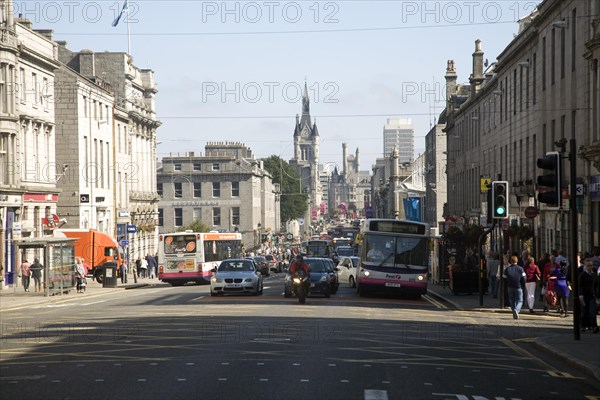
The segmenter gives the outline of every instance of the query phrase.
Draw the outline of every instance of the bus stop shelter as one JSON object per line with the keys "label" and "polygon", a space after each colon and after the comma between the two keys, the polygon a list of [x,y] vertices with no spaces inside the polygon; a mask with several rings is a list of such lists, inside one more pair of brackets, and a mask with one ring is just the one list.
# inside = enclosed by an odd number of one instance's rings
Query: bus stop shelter
{"label": "bus stop shelter", "polygon": [[43,237],[39,238],[27,238],[14,240],[14,244],[17,248],[18,260],[17,265],[20,265],[22,252],[23,250],[34,249],[42,250],[42,256],[40,260],[44,267],[42,276],[42,280],[45,296],[67,293],[76,286],[76,266],[73,243],[78,239],[48,237]]}

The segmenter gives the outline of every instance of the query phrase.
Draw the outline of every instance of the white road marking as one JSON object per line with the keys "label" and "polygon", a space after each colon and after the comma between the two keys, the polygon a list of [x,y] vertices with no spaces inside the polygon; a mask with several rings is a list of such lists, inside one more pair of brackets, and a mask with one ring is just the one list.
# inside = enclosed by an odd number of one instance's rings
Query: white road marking
{"label": "white road marking", "polygon": [[155,366],[159,364],[155,362],[154,362],[153,363],[149,363],[150,366]]}
{"label": "white road marking", "polygon": [[348,380],[342,379],[344,380],[340,380],[341,383],[349,383],[349,380]]}
{"label": "white road marking", "polygon": [[35,380],[42,379],[46,377],[46,375],[28,375],[24,376],[0,376],[0,381],[5,380]]}
{"label": "white road marking", "polygon": [[264,365],[264,363],[258,362],[257,361],[257,365],[260,366]]}
{"label": "white road marking", "polygon": [[186,363],[187,366],[192,366],[195,364],[193,363]]}
{"label": "white road marking", "polygon": [[364,389],[364,399],[367,400],[388,400],[388,395],[387,391],[383,390]]}
{"label": "white road marking", "polygon": [[337,366],[335,365],[337,364],[328,364],[328,366],[333,367]]}
{"label": "white road marking", "polygon": [[104,382],[104,379],[95,379],[95,382]]}
{"label": "white road marking", "polygon": [[120,366],[123,364],[119,363],[114,363],[113,366]]}
{"label": "white road marking", "polygon": [[433,386],[433,384],[428,382],[424,383],[425,386]]}
{"label": "white road marking", "polygon": [[62,381],[60,380],[53,380],[50,382],[55,383],[59,383]]}
{"label": "white road marking", "polygon": [[367,367],[371,367],[371,365],[369,364],[365,364],[362,366]]}
{"label": "white road marking", "polygon": [[294,366],[299,366],[302,364],[296,363],[291,364]]}
{"label": "white road marking", "polygon": [[48,366],[46,365],[40,365],[37,367],[41,368],[45,368]]}
{"label": "white road marking", "polygon": [[227,378],[220,378],[217,380],[222,381],[227,381]]}
{"label": "white road marking", "polygon": [[383,381],[380,383],[385,384],[390,384],[390,381]]}
{"label": "white road marking", "polygon": [[305,383],[310,381],[307,379],[301,379],[300,382],[305,382]]}
{"label": "white road marking", "polygon": [[178,382],[182,382],[186,381],[186,378],[178,378],[177,380]]}
{"label": "white road marking", "polygon": [[266,382],[270,379],[264,378],[260,378],[259,381],[264,382]]}
{"label": "white road marking", "polygon": [[229,365],[229,363],[227,362],[222,362],[221,365]]}
{"label": "white road marking", "polygon": [[203,299],[205,296],[199,296],[201,297],[194,298],[188,301],[190,302]]}
{"label": "white road marking", "polygon": [[146,382],[146,379],[142,378],[140,378],[136,381],[141,382]]}

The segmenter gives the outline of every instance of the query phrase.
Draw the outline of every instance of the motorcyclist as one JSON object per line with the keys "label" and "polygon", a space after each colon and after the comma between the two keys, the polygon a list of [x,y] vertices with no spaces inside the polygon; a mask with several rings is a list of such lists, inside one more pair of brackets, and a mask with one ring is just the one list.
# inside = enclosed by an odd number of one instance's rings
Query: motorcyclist
{"label": "motorcyclist", "polygon": [[[289,269],[290,276],[293,278],[300,269],[304,272],[304,276],[310,278],[310,269],[308,265],[304,260],[302,255],[298,254],[295,259],[292,263]],[[308,292],[310,285],[310,279],[305,279],[304,285],[305,293],[309,293]]]}
{"label": "motorcyclist", "polygon": [[298,254],[295,259],[292,263],[289,269],[289,271],[292,276],[297,272],[298,268],[302,269],[304,271],[305,275],[305,276],[309,276],[310,270],[308,264],[304,262],[303,256],[300,254]]}

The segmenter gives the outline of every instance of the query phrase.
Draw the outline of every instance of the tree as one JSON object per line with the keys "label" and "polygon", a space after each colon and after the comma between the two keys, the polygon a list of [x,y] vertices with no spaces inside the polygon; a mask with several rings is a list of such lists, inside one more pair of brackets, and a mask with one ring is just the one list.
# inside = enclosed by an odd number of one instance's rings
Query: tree
{"label": "tree", "polygon": [[281,192],[280,213],[282,227],[287,222],[291,220],[303,217],[308,209],[308,194],[301,192],[300,187],[301,178],[292,166],[275,154],[262,160],[264,168],[272,175],[273,182],[280,185]]}
{"label": "tree", "polygon": [[192,232],[196,232],[200,233],[205,232],[209,232],[210,228],[204,224],[202,223],[200,219],[199,219],[188,225],[177,228],[177,232],[182,232],[187,230],[191,230]]}

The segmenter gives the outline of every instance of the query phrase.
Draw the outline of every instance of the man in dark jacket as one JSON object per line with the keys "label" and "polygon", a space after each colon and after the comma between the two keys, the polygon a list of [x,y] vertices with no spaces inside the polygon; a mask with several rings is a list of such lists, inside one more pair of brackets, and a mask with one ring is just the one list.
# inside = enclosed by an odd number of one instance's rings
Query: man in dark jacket
{"label": "man in dark jacket", "polygon": [[518,319],[523,302],[523,296],[525,284],[525,279],[526,275],[523,268],[518,265],[518,257],[514,255],[510,258],[510,264],[505,270],[504,268],[503,277],[507,290],[508,297],[513,316],[514,319]]}
{"label": "man in dark jacket", "polygon": [[597,287],[597,275],[593,270],[593,262],[591,257],[589,257],[584,260],[584,269],[579,275],[579,284],[580,290],[579,300],[583,307],[582,314],[582,330],[592,330],[594,334],[599,332],[596,316],[596,295],[595,290]]}

